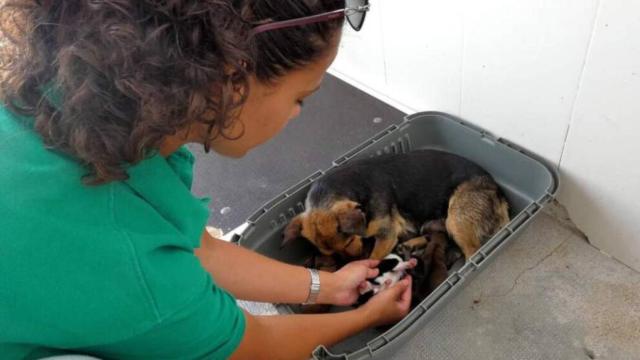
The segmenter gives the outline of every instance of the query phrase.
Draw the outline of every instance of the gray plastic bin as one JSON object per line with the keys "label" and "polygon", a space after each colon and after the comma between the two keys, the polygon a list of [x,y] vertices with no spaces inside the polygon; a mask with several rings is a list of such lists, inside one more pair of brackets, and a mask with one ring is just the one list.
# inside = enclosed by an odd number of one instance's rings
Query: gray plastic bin
{"label": "gray plastic bin", "polygon": [[[473,125],[447,114],[435,112],[426,112],[407,116],[402,124],[391,126],[334,161],[328,169],[318,171],[290,188],[266,204],[247,220],[248,227],[241,233],[234,236],[233,241],[272,258],[299,265],[312,248],[301,240],[280,250],[281,230],[293,217],[304,210],[304,199],[311,184],[332,168],[344,165],[354,159],[371,157],[387,153],[402,153],[418,149],[435,149],[447,151],[470,159],[489,171],[504,190],[510,202],[512,221],[492,238],[460,269],[451,273],[447,280],[425,299],[400,322],[385,332],[372,329],[359,334],[329,349],[322,346],[315,350],[313,355],[317,359],[384,359],[390,357],[403,343],[420,329],[428,325],[430,320],[442,305],[487,265],[509,241],[516,237],[531,220],[554,198],[559,186],[558,172],[541,158],[504,139],[498,138]],[[278,310],[285,313],[294,311],[294,307],[278,306]]]}

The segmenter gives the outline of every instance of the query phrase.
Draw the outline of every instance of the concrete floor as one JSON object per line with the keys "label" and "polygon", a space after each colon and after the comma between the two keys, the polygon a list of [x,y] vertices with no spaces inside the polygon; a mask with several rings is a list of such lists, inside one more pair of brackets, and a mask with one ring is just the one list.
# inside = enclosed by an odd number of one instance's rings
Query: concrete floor
{"label": "concrete floor", "polygon": [[602,253],[551,216],[544,214],[535,220],[523,234],[506,247],[492,263],[452,300],[395,355],[397,359],[582,359],[640,359],[640,274]]}
{"label": "concrete floor", "polygon": [[[443,307],[424,328],[418,330],[393,357],[400,359],[640,359],[640,274],[601,253],[561,220],[545,214],[538,217],[522,235],[507,246],[491,264]],[[257,208],[286,188],[319,168],[325,168],[330,161],[389,125],[401,121],[402,114],[330,76],[320,92],[309,101],[303,116],[289,127],[284,134],[241,161],[203,155],[199,148],[193,149],[198,159],[194,189],[195,194],[213,197],[211,224],[227,231],[240,224]],[[254,313],[273,313],[273,308],[268,304],[243,304]]]}

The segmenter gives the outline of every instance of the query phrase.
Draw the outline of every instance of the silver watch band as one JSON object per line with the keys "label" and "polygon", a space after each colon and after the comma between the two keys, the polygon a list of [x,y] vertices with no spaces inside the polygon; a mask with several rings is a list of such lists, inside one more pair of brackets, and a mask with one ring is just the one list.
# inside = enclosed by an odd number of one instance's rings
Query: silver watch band
{"label": "silver watch band", "polygon": [[307,305],[315,304],[317,300],[318,296],[320,292],[320,278],[318,270],[314,269],[307,269],[310,274],[310,283],[309,294],[307,300],[302,304]]}

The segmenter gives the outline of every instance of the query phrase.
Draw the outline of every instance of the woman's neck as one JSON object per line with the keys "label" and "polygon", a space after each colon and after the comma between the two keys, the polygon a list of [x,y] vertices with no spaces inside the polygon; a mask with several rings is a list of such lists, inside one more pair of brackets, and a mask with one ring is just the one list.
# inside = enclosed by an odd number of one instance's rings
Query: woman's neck
{"label": "woman's neck", "polygon": [[168,157],[175,152],[182,146],[194,141],[189,138],[189,133],[184,131],[179,131],[178,133],[165,137],[160,146],[159,149],[160,154],[164,157]]}

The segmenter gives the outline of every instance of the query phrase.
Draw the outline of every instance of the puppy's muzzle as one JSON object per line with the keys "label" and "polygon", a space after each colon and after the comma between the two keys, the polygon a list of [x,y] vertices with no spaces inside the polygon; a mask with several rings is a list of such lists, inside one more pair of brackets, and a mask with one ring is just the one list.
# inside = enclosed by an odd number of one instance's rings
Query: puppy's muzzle
{"label": "puppy's muzzle", "polygon": [[350,235],[352,236],[348,239],[348,243],[349,242],[347,247],[345,247],[344,252],[350,257],[357,258],[355,257],[360,257],[363,255],[364,245],[363,247],[363,242],[361,237],[357,235]]}

